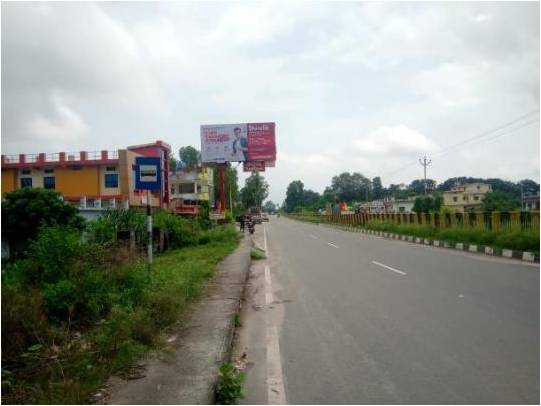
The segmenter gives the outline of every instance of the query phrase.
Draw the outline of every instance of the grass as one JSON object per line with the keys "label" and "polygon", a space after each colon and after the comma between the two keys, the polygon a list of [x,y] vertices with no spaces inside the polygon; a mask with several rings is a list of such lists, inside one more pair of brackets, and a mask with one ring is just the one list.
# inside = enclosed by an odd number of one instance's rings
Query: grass
{"label": "grass", "polygon": [[264,250],[257,248],[252,248],[250,252],[251,258],[255,260],[260,260],[265,259],[267,258]]}
{"label": "grass", "polygon": [[383,222],[371,221],[366,224],[366,228],[373,230],[381,231],[432,239],[454,243],[463,243],[488,246],[503,249],[509,249],[539,253],[539,233],[531,231],[506,231],[494,232],[489,230],[469,228],[461,228],[457,227],[453,228],[442,229],[426,226],[417,225],[397,224]]}
{"label": "grass", "polygon": [[[152,274],[147,274],[145,261],[141,260],[123,265],[108,276],[111,284],[116,286],[107,292],[110,309],[103,318],[86,325],[55,324],[44,317],[43,295],[38,288],[32,290],[4,282],[2,290],[2,328],[3,332],[2,387],[2,403],[88,404],[92,394],[106,382],[110,375],[133,366],[147,351],[162,347],[164,334],[168,326],[180,319],[188,304],[198,296],[206,280],[213,275],[217,263],[238,245],[237,233],[227,228],[207,232],[208,240],[200,241],[200,245],[169,251],[155,257]],[[14,338],[9,351],[5,350],[6,337]]]}

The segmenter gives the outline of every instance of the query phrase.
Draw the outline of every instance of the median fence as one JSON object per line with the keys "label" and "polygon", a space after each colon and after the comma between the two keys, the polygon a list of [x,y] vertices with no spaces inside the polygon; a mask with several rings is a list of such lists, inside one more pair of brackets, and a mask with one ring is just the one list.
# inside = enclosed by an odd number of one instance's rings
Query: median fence
{"label": "median fence", "polygon": [[520,212],[496,212],[486,213],[482,212],[462,213],[386,213],[372,214],[368,213],[333,215],[321,215],[310,213],[297,213],[288,215],[293,219],[336,227],[380,236],[442,247],[521,259],[532,262],[539,262],[539,212]]}
{"label": "median fence", "polygon": [[478,212],[456,213],[367,213],[332,215],[321,215],[310,213],[289,214],[292,217],[304,221],[365,227],[375,223],[402,225],[424,226],[439,229],[450,229],[454,228],[467,229],[475,229],[499,232],[503,231],[518,232],[524,231],[533,232],[539,232],[540,218],[540,211],[514,211],[512,212]]}

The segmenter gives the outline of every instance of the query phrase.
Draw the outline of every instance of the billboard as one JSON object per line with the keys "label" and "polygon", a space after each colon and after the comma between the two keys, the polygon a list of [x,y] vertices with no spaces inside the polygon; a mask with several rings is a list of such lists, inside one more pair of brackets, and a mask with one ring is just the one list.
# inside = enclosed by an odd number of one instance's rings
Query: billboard
{"label": "billboard", "polygon": [[201,150],[202,162],[234,162],[257,161],[274,161],[276,157],[275,130],[275,123],[267,122],[269,123],[248,123],[232,124],[210,125],[201,125],[200,129],[201,135]]}
{"label": "billboard", "polygon": [[264,172],[265,170],[265,162],[263,161],[247,161],[243,162],[243,171],[246,172]]}

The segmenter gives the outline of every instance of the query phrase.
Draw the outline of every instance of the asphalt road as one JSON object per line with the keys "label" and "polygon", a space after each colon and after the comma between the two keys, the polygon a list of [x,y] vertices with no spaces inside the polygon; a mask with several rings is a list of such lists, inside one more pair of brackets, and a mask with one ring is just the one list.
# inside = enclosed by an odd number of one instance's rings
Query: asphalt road
{"label": "asphalt road", "polygon": [[250,290],[237,350],[247,351],[249,361],[245,403],[335,404],[484,404],[502,403],[539,404],[539,266],[514,261],[419,245],[273,217],[265,226],[257,226],[256,238],[260,246],[268,245],[268,260],[254,264]]}

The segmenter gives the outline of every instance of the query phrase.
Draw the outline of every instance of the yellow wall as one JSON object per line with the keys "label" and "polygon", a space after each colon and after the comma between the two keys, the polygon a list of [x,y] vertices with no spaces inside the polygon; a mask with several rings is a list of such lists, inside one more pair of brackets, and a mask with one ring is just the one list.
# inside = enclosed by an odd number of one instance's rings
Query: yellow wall
{"label": "yellow wall", "polygon": [[65,196],[96,196],[100,195],[100,172],[98,166],[84,166],[79,170],[74,170],[70,168],[55,168],[56,186],[56,190]]}
{"label": "yellow wall", "polygon": [[2,175],[1,180],[2,181],[1,192],[3,194],[11,191],[17,188],[18,188],[17,181],[17,170],[15,169],[2,169],[1,171]]}

